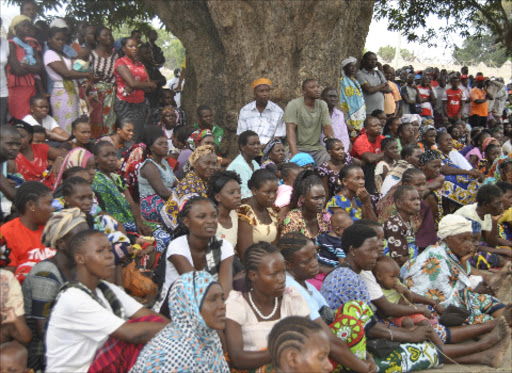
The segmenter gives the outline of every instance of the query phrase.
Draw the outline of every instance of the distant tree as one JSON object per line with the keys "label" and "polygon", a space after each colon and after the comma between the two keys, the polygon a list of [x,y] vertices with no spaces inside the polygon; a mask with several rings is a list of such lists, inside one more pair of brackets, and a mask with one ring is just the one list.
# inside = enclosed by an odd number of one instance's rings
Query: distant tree
{"label": "distant tree", "polygon": [[[388,30],[397,31],[406,36],[409,41],[418,41],[431,46],[435,45],[434,41],[438,36],[442,36],[443,42],[448,45],[454,45],[451,37],[454,33],[466,38],[470,36],[481,36],[485,34],[493,35],[494,42],[504,49],[507,55],[512,55],[512,1],[508,0],[398,0],[394,1],[384,0],[377,0],[374,9],[374,14],[377,19],[388,19]],[[434,28],[427,24],[427,20],[430,14],[447,21],[445,26]],[[420,36],[419,30],[423,30],[424,34]]]}
{"label": "distant tree", "polygon": [[508,60],[504,49],[495,43],[493,37],[490,35],[484,35],[481,37],[470,36],[464,41],[461,48],[456,47],[453,52],[453,58],[458,62],[462,64],[470,63],[474,64],[478,64],[482,62],[489,66],[495,65],[495,66],[499,67]]}
{"label": "distant tree", "polygon": [[414,54],[414,52],[412,52],[406,49],[400,49],[400,55],[402,59],[406,62],[414,62],[416,58],[416,57]]}
{"label": "distant tree", "polygon": [[377,55],[382,58],[383,61],[389,63],[393,60],[396,52],[396,48],[389,45],[381,47],[380,47],[378,51],[377,50]]}

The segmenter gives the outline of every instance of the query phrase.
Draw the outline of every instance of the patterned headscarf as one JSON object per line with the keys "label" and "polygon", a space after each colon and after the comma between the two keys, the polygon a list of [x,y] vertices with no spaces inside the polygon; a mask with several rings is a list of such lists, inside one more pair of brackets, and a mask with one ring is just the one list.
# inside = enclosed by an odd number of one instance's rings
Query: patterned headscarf
{"label": "patterned headscarf", "polygon": [[482,145],[482,148],[484,153],[489,144],[490,145],[492,141],[493,142],[497,143],[498,146],[499,144],[499,143],[497,139],[493,137],[489,137],[485,139]]}
{"label": "patterned headscarf", "polygon": [[306,153],[298,153],[290,159],[290,162],[295,163],[300,166],[303,167],[309,164],[312,164],[314,168],[316,165],[314,159],[310,154]]}
{"label": "patterned headscarf", "polygon": [[49,221],[47,222],[43,232],[41,241],[45,246],[56,249],[57,241],[67,235],[73,228],[82,223],[87,224],[85,214],[80,211],[80,209],[75,207],[76,208],[64,209],[57,213],[53,214]]}
{"label": "patterned headscarf", "polygon": [[12,19],[9,29],[10,29],[11,33],[15,34],[15,27],[25,20],[30,22],[31,24],[31,20],[28,16],[22,15],[18,15]]}
{"label": "patterned headscarf", "polygon": [[434,160],[441,159],[441,156],[439,152],[435,150],[427,150],[427,151],[421,154],[419,158],[419,165],[421,166],[426,164]]}
{"label": "patterned headscarf", "polygon": [[435,130],[435,127],[432,125],[425,125],[421,127],[420,126],[419,135],[422,136],[427,133],[427,132],[431,130]]}
{"label": "patterned headscarf", "polygon": [[79,147],[75,148],[68,153],[64,161],[57,177],[55,181],[54,188],[55,189],[61,184],[62,180],[63,173],[68,169],[78,166],[84,168],[85,168],[90,158],[94,158],[92,154],[84,148]]}
{"label": "patterned headscarf", "polygon": [[173,106],[169,105],[167,106],[165,106],[162,110],[161,116],[163,119],[163,116],[169,112],[175,112],[176,116],[176,124],[180,123],[179,122],[179,111],[174,108]]}
{"label": "patterned headscarf", "polygon": [[213,135],[211,131],[207,129],[203,130],[197,130],[193,132],[187,140],[190,146],[191,150],[195,150],[201,140],[208,136],[212,136],[213,138]]}
{"label": "patterned headscarf", "polygon": [[472,225],[471,221],[459,215],[449,214],[442,218],[439,224],[439,228],[437,234],[440,239],[443,240],[448,237],[464,233],[473,233]]}
{"label": "patterned headscarf", "polygon": [[216,154],[215,151],[214,147],[211,145],[203,145],[194,150],[194,151],[190,156],[188,161],[191,167],[194,167],[195,163],[201,158],[204,156],[211,154]]}
{"label": "patterned headscarf", "polygon": [[201,314],[201,309],[204,299],[212,285],[217,283],[209,273],[202,271],[195,271],[184,274],[174,283],[169,296],[169,309],[172,322],[168,325],[144,347],[140,353],[136,363],[131,372],[136,373],[150,371],[157,367],[159,371],[168,372],[188,371],[201,373],[212,372],[228,373],[229,369],[222,350],[222,346],[216,330],[207,326]]}
{"label": "patterned headscarf", "polygon": [[474,234],[480,233],[482,229],[482,227],[480,223],[474,220],[466,218],[468,220],[471,222],[472,232]]}
{"label": "patterned headscarf", "polygon": [[274,139],[269,142],[268,142],[263,151],[262,163],[269,159],[269,154],[272,150],[275,145],[278,144],[282,144],[281,140],[279,139]]}

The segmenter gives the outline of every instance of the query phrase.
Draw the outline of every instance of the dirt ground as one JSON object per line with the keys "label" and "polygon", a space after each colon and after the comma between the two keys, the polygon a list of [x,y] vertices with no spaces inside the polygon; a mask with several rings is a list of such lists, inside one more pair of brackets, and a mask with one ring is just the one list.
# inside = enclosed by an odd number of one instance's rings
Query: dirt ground
{"label": "dirt ground", "polygon": [[[502,364],[500,368],[495,369],[491,367],[482,365],[468,365],[460,366],[462,365],[445,364],[439,368],[426,371],[424,372],[435,373],[462,372],[466,373],[481,372],[512,372],[512,342],[507,351],[506,351],[504,359]],[[500,291],[498,294],[498,298],[506,304],[512,302],[512,280],[510,276],[504,282]]]}

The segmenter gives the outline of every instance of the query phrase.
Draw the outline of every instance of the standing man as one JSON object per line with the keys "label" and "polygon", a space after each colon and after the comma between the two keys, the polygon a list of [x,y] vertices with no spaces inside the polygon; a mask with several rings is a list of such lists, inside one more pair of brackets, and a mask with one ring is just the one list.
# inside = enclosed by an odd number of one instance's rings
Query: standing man
{"label": "standing man", "polygon": [[445,91],[442,97],[443,107],[443,111],[444,115],[451,124],[455,124],[457,122],[461,120],[462,115],[465,101],[467,98],[464,92],[459,88],[460,80],[458,76],[454,74],[450,79],[451,88]]}
{"label": "standing man", "polygon": [[401,98],[399,86],[394,82],[395,78],[395,73],[394,69],[387,64],[383,66],[384,75],[388,82],[388,86],[390,87],[391,91],[390,93],[385,93],[384,108],[384,112],[388,117],[393,116],[398,116],[400,105]]}
{"label": "standing man", "polygon": [[155,44],[156,40],[157,40],[158,36],[157,32],[154,30],[150,30],[147,36],[148,41],[147,44],[150,48],[154,63],[158,68],[162,67],[165,62],[165,58],[161,49],[158,45]]}
{"label": "standing man", "polygon": [[174,77],[170,79],[167,83],[166,88],[175,92],[174,100],[175,100],[177,107],[181,107],[181,91],[175,91],[175,88],[177,88],[180,78],[180,72],[181,72],[179,68],[176,68],[173,73]]}
{"label": "standing man", "polygon": [[440,75],[437,81],[438,85],[435,87],[433,87],[434,94],[436,98],[436,102],[434,106],[434,124],[436,128],[438,128],[446,125],[446,117],[443,112],[443,106],[444,94],[448,87],[446,85],[446,79],[444,75]]}
{"label": "standing man", "polygon": [[459,87],[462,91],[467,99],[464,105],[463,112],[462,110],[462,115],[465,116],[469,117],[470,109],[471,111],[471,106],[470,101],[471,101],[470,97],[470,93],[471,89],[469,86],[468,75],[463,73],[460,77],[460,81],[461,83]]}
{"label": "standing man", "polygon": [[415,77],[414,73],[409,73],[407,76],[407,80],[406,85],[403,86],[401,90],[401,95],[403,99],[402,112],[404,114],[417,114],[418,110],[417,108],[421,101],[421,97],[418,88],[415,83]]}
{"label": "standing man", "polygon": [[418,88],[421,98],[422,105],[421,103],[422,110],[419,116],[425,117],[428,119],[433,119],[433,106],[436,102],[436,99],[433,90],[430,85],[430,75],[425,73],[421,79],[421,83]]}
{"label": "standing man", "polygon": [[248,130],[252,130],[258,134],[261,144],[263,150],[268,142],[274,138],[281,138],[286,136],[286,128],[283,119],[284,112],[278,105],[270,101],[270,91],[272,83],[269,79],[261,78],[251,82],[251,89],[256,100],[244,106],[240,111],[237,130],[237,136]]}
{"label": "standing man", "polygon": [[334,137],[342,142],[346,153],[349,154],[351,143],[346,122],[344,113],[336,108],[339,101],[338,95],[336,89],[332,87],[327,87],[322,91],[321,98],[326,102],[328,106],[332,129],[333,129]]}
{"label": "standing man", "polygon": [[0,223],[3,223],[3,211],[10,212],[10,205],[9,201],[14,201],[16,190],[11,184],[4,173],[5,168],[4,163],[10,160],[14,161],[19,153],[22,144],[20,135],[14,126],[2,124],[0,127],[0,166],[2,171],[0,173],[0,200],[1,204],[0,215]]}
{"label": "standing man", "polygon": [[372,52],[366,52],[363,57],[361,63],[362,68],[357,72],[356,77],[360,84],[362,89],[366,105],[366,113],[368,117],[374,110],[380,110],[384,111],[384,94],[388,93],[392,93],[392,91],[388,84],[386,79],[382,73],[376,69],[377,63],[377,56]]}
{"label": "standing man", "polygon": [[214,119],[212,109],[206,105],[202,105],[197,108],[198,123],[193,124],[193,127],[199,130],[204,130],[209,129],[212,133],[216,144],[220,149],[220,145],[224,132],[224,130],[214,123]]}
{"label": "standing man", "polygon": [[286,133],[290,152],[292,157],[299,152],[304,152],[309,154],[314,158],[315,163],[319,165],[331,159],[320,141],[322,131],[327,138],[333,138],[334,135],[329,114],[329,110],[326,102],[318,99],[320,98],[320,89],[316,79],[306,79],[302,85],[303,96],[290,101],[285,109],[284,120],[286,124]]}
{"label": "standing man", "polygon": [[486,80],[484,76],[479,75],[475,79],[475,87],[470,91],[471,105],[469,120],[468,121],[472,128],[477,127],[486,127],[487,121],[488,112],[487,103],[488,100],[493,100],[493,96],[487,92],[484,87],[484,83]]}

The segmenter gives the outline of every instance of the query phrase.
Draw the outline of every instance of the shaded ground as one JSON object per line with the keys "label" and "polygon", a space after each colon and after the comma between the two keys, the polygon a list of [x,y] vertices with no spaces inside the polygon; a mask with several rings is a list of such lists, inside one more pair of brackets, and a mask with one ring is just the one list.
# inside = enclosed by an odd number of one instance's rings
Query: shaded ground
{"label": "shaded ground", "polygon": [[[505,358],[504,359],[501,367],[497,369],[492,368],[488,366],[482,365],[462,365],[445,364],[439,368],[426,371],[424,372],[435,373],[462,372],[466,373],[473,372],[512,372],[512,344],[510,344],[505,354]],[[506,304],[512,302],[512,280],[509,275],[509,277],[503,284],[502,288],[498,294],[498,298],[502,300]]]}

